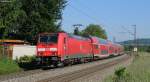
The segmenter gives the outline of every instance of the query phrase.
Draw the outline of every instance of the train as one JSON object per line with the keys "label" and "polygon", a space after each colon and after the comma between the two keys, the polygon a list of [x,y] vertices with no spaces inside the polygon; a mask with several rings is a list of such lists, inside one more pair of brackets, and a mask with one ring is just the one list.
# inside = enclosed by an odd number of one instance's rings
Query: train
{"label": "train", "polygon": [[60,67],[66,65],[74,64],[79,63],[83,63],[92,61],[100,59],[105,58],[112,56],[116,56],[120,55],[124,53],[124,48],[122,45],[115,43],[112,42],[104,39],[93,36],[87,36],[85,37],[71,34],[63,32],[60,32],[56,33],[43,33],[39,34],[38,39],[37,48],[36,46],[37,56],[39,60],[39,63],[44,67],[52,67],[56,66]]}

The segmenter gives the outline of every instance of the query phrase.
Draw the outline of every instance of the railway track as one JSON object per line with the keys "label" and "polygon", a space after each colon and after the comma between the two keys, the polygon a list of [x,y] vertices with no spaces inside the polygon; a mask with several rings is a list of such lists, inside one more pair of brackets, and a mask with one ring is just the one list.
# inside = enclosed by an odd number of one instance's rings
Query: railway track
{"label": "railway track", "polygon": [[75,65],[71,66],[68,66],[63,68],[59,68],[48,70],[43,70],[39,69],[27,71],[22,72],[8,75],[4,76],[0,76],[0,82],[68,82],[74,80],[83,76],[86,76],[88,74],[93,73],[106,68],[110,67],[114,65],[125,61],[129,59],[131,57],[127,55],[123,55],[121,56],[120,56],[108,59],[98,61],[82,64]]}
{"label": "railway track", "polygon": [[118,59],[117,59],[112,62],[103,63],[103,64],[95,66],[80,70],[72,72],[57,76],[53,77],[43,80],[37,81],[40,82],[69,82],[82,77],[87,75],[88,74],[96,72],[102,70],[106,68],[108,68],[115,65],[128,60],[130,57],[131,56],[125,56],[124,58]]}

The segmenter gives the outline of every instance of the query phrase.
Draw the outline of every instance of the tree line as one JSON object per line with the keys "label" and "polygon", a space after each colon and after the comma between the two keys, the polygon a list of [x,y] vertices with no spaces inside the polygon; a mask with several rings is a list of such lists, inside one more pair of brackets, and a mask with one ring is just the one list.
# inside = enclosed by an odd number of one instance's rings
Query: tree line
{"label": "tree line", "polygon": [[[137,46],[138,50],[138,52],[150,52],[150,46]],[[126,45],[124,47],[126,52],[127,51],[133,51],[134,47],[135,46],[129,45],[128,46]]]}
{"label": "tree line", "polygon": [[86,28],[80,31],[79,30],[77,27],[74,29],[74,33],[75,35],[88,36],[90,35],[95,36],[100,38],[107,39],[108,38],[106,32],[103,28],[104,27],[99,26],[101,25],[93,24],[89,24]]}
{"label": "tree line", "polygon": [[[39,33],[48,32],[56,32],[63,31],[61,28],[62,19],[62,15],[63,11],[66,6],[67,2],[67,0],[11,0],[8,2],[0,2],[0,38],[15,39],[25,40],[29,42],[37,41],[36,40],[36,38]],[[86,29],[83,30],[78,34],[83,35],[91,35],[100,37],[106,39],[107,37],[105,30],[99,25],[90,24]]]}
{"label": "tree line", "polygon": [[43,32],[56,32],[61,30],[60,25],[61,27],[62,14],[62,10],[65,8],[66,4],[67,1],[65,0],[11,0],[10,2],[2,3],[1,1],[0,6],[0,30],[1,36],[3,36],[6,38],[15,39],[30,40],[36,37],[34,36],[36,35]]}

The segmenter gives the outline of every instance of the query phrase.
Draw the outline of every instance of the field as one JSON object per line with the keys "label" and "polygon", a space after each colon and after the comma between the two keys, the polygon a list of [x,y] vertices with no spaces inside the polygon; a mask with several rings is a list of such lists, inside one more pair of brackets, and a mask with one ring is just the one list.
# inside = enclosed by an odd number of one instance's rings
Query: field
{"label": "field", "polygon": [[105,79],[105,82],[150,82],[150,53],[146,53],[142,52],[138,54],[140,55],[134,59],[133,63],[129,66],[125,68],[125,67],[120,68],[115,71],[114,75],[111,76]]}
{"label": "field", "polygon": [[6,59],[2,59],[1,57],[0,62],[0,75],[7,74],[15,72],[20,71],[20,69],[17,64],[13,61]]}

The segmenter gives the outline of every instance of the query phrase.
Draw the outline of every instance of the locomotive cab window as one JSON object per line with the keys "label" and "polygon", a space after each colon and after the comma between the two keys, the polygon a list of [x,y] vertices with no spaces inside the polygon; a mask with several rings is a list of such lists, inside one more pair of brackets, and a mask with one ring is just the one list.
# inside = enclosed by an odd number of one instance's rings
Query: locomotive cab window
{"label": "locomotive cab window", "polygon": [[50,43],[57,43],[58,37],[57,35],[41,35],[39,40],[41,41],[39,42]]}

